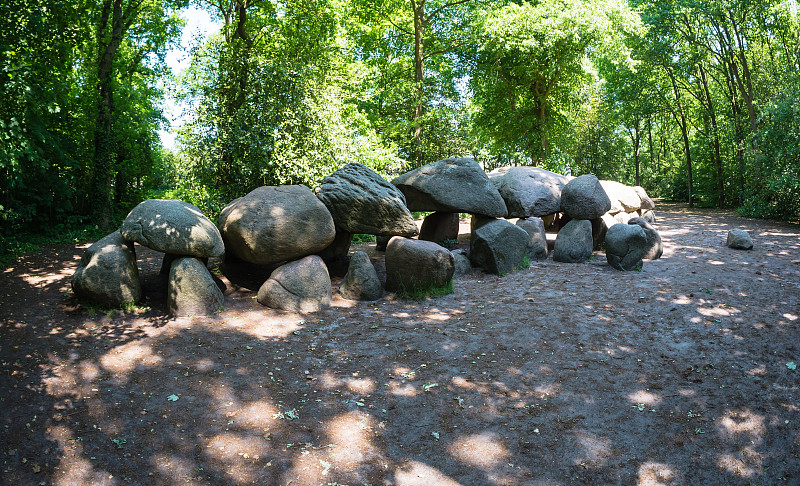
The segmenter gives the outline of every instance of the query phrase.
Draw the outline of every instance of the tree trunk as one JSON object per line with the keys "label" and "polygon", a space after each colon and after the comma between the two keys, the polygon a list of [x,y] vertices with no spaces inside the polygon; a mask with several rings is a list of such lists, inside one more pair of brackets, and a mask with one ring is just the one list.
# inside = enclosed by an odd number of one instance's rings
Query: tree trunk
{"label": "tree trunk", "polygon": [[725,204],[724,179],[724,171],[720,148],[719,133],[716,114],[711,95],[705,70],[701,64],[699,67],[701,86],[702,86],[707,110],[711,124],[711,130],[713,150],[716,169],[716,173],[718,194],[718,207],[723,208]]}
{"label": "tree trunk", "polygon": [[648,143],[649,147],[650,163],[651,170],[652,172],[655,168],[658,173],[655,163],[653,150],[654,150],[653,146],[652,131],[652,114],[648,114]]}
{"label": "tree trunk", "polygon": [[425,104],[424,95],[424,72],[425,50],[425,32],[427,25],[427,20],[425,14],[425,4],[426,0],[412,0],[412,5],[414,16],[414,79],[416,90],[416,104],[414,110],[413,121],[412,125],[414,130],[413,151],[413,159],[416,167],[423,165],[424,160],[424,156],[422,148],[422,137],[423,133],[422,120],[424,113]]}
{"label": "tree trunk", "polygon": [[112,200],[112,183],[117,156],[113,132],[113,114],[114,110],[113,89],[113,65],[115,57],[128,23],[122,12],[122,0],[105,0],[97,33],[98,48],[97,91],[98,95],[97,116],[94,133],[94,170],[91,187],[91,217],[95,224],[106,229],[110,226],[113,211]]}
{"label": "tree trunk", "polygon": [[636,117],[634,120],[634,126],[628,131],[633,145],[635,169],[635,186],[641,186],[641,174],[640,151],[641,140],[640,133],[640,120]]}
{"label": "tree trunk", "polygon": [[677,106],[676,121],[680,124],[686,159],[686,163],[688,179],[688,205],[690,209],[694,206],[693,196],[693,172],[690,146],[690,142],[688,134],[688,126],[681,100],[680,91],[678,87],[674,76],[672,72],[667,70],[668,75],[672,83]]}

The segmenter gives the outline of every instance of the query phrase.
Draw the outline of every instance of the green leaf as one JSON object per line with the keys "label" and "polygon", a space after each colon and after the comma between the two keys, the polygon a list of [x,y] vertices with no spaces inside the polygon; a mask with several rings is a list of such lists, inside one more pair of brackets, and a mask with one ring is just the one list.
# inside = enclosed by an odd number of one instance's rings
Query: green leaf
{"label": "green leaf", "polygon": [[172,401],[174,401],[173,402],[178,400],[180,398],[177,395],[173,394],[169,396],[167,398],[167,400]]}
{"label": "green leaf", "polygon": [[796,365],[794,362],[790,362],[785,364],[789,370],[795,370],[797,366]]}

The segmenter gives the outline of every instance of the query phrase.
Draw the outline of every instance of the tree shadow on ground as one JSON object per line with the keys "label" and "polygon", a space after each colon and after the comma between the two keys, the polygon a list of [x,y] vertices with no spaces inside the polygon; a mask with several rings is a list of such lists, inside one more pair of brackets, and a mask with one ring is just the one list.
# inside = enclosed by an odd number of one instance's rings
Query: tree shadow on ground
{"label": "tree shadow on ground", "polygon": [[[112,315],[68,311],[63,293],[76,261],[72,254],[41,255],[45,261],[24,261],[5,274],[0,289],[4,294],[1,351],[3,484],[398,484],[769,484],[798,481],[797,382],[786,363],[797,359],[798,281],[792,261],[800,258],[797,227],[758,222],[753,232],[761,253],[734,253],[717,242],[725,227],[718,214],[708,225],[696,223],[693,213],[661,214],[660,228],[671,251],[660,261],[646,263],[642,272],[621,273],[603,264],[602,254],[589,264],[534,263],[531,268],[502,277],[474,273],[456,282],[453,295],[431,301],[409,302],[388,297],[373,303],[356,303],[336,299],[333,309],[304,316],[276,312],[257,305],[248,290],[229,284],[225,311],[217,317],[167,319],[158,306]],[[140,267],[159,269],[140,254]]]}

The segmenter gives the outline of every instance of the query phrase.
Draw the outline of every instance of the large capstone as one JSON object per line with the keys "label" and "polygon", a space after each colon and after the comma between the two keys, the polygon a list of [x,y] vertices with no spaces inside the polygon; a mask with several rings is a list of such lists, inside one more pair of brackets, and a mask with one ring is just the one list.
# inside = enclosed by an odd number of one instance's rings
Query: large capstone
{"label": "large capstone", "polygon": [[364,165],[357,163],[350,163],[323,179],[321,184],[314,192],[329,210],[337,227],[354,234],[415,236],[418,232],[415,222],[406,204],[405,196],[398,188]]}
{"label": "large capstone", "polygon": [[380,281],[374,266],[366,252],[360,251],[356,251],[352,256],[350,260],[348,270],[341,283],[339,290],[340,294],[346,299],[350,300],[373,301],[379,299],[382,294],[382,289]]}
{"label": "large capstone", "polygon": [[121,234],[126,240],[135,242],[157,251],[179,255],[195,256],[200,258],[217,257],[224,255],[225,248],[219,230],[196,206],[176,199],[148,199],[137,205],[126,217],[120,229]]}
{"label": "large capstone", "polygon": [[592,255],[593,251],[592,226],[591,221],[580,219],[573,219],[567,223],[558,233],[555,242],[553,256],[554,261],[569,263],[578,263],[587,261]]}
{"label": "large capstone", "polygon": [[273,264],[310,255],[322,251],[332,243],[336,233],[332,217],[325,205],[306,186],[291,185],[287,186],[261,186],[243,197],[233,201],[220,212],[218,224],[228,251],[238,258],[247,262],[258,264]]}
{"label": "large capstone", "polygon": [[451,281],[454,273],[454,258],[449,250],[433,242],[409,239],[401,237],[393,237],[387,245],[385,258],[386,274],[386,289],[390,291],[406,291],[436,287],[443,287]]}
{"label": "large capstone", "polygon": [[600,182],[610,200],[611,204],[610,213],[615,214],[621,212],[625,212],[630,213],[639,210],[642,202],[639,195],[633,187],[630,187],[616,181],[606,180],[601,180]]}
{"label": "large capstone", "polygon": [[569,178],[540,168],[527,166],[515,166],[498,168],[489,173],[488,176],[497,189],[506,204],[509,218],[541,217],[555,213],[560,210],[561,193]]}
{"label": "large capstone", "polygon": [[494,217],[505,217],[507,213],[505,202],[480,166],[472,158],[460,158],[458,159],[444,159],[424,166],[399,176],[391,182],[405,194],[408,207],[411,211],[439,211],[443,212],[479,214]]}
{"label": "large capstone", "polygon": [[636,192],[640,199],[640,210],[651,210],[655,208],[655,204],[653,200],[649,196],[643,187],[639,186],[634,186],[633,188],[635,192]]}
{"label": "large capstone", "polygon": [[495,274],[505,274],[522,267],[525,258],[528,254],[529,234],[522,228],[503,219],[497,219],[483,224],[472,233],[470,241],[470,260],[474,266],[482,267],[485,272]]}
{"label": "large capstone", "polygon": [[609,265],[618,270],[629,271],[641,269],[643,257],[647,251],[647,240],[644,229],[640,226],[636,224],[617,224],[610,227],[607,232],[605,238],[606,254]]}
{"label": "large capstone", "polygon": [[561,210],[567,213],[567,215],[573,219],[580,220],[589,220],[599,218],[611,209],[611,201],[596,176],[587,173],[569,181],[564,187],[561,196]]}
{"label": "large capstone", "polygon": [[133,242],[126,242],[119,231],[115,231],[90,246],[84,253],[78,267],[73,275],[71,282],[74,293],[79,299],[109,307],[120,307],[126,304],[138,301],[142,294]]}
{"label": "large capstone", "polygon": [[332,290],[330,277],[326,265],[319,256],[313,255],[297,261],[291,262],[281,266],[274,270],[267,281],[258,289],[257,300],[263,305],[277,309],[294,312],[315,312],[325,308],[330,307]]}
{"label": "large capstone", "polygon": [[203,262],[199,259],[191,257],[180,257],[173,260],[170,269],[168,283],[168,309],[170,314],[174,316],[203,316],[218,313],[223,304],[224,300],[222,292]]}

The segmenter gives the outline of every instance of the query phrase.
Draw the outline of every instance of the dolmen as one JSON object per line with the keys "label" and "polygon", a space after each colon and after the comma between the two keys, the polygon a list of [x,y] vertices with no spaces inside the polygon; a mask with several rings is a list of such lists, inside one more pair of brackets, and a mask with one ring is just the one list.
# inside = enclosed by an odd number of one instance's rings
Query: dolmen
{"label": "dolmen", "polygon": [[[314,191],[302,185],[261,186],[224,206],[215,225],[196,206],[174,199],[153,199],[142,202],[129,213],[120,228],[88,247],[71,281],[77,298],[100,305],[118,307],[135,302],[142,296],[134,243],[165,253],[161,272],[167,277],[167,308],[172,316],[211,315],[225,304],[219,281],[208,271],[208,259],[221,258],[259,270],[257,301],[270,308],[301,313],[318,311],[332,305],[331,269],[340,264],[343,277],[338,293],[346,300],[379,300],[384,290],[373,263],[364,251],[348,256],[354,233],[376,235],[380,251],[385,251],[386,290],[393,292],[447,286],[453,277],[468,274],[475,267],[501,275],[548,257],[547,231],[557,231],[552,260],[564,263],[587,262],[598,247],[605,246],[608,265],[620,270],[641,270],[643,260],[660,258],[664,248],[655,226],[654,204],[644,189],[598,178],[593,175],[565,176],[535,167],[503,167],[487,173],[471,158],[443,159],[399,175],[389,182],[364,164],[350,163],[324,178]],[[457,241],[461,214],[471,215],[470,249],[450,251]],[[727,244],[733,248],[753,247],[740,232],[733,230]],[[419,230],[411,211],[429,212]]]}
{"label": "dolmen", "polygon": [[218,229],[196,206],[174,199],[150,199],[139,204],[129,213],[119,229],[92,245],[85,253],[72,279],[72,286],[77,296],[85,301],[110,307],[119,307],[137,302],[142,294],[135,257],[134,242],[165,254],[164,260],[168,267],[168,308],[171,315],[205,315],[217,312],[224,300],[222,292],[206,267],[207,258],[223,256],[225,249],[223,240]]}

